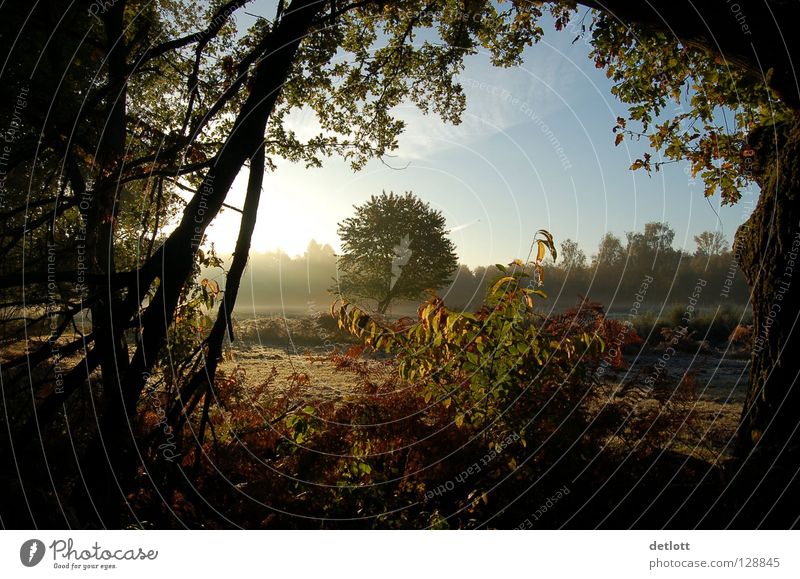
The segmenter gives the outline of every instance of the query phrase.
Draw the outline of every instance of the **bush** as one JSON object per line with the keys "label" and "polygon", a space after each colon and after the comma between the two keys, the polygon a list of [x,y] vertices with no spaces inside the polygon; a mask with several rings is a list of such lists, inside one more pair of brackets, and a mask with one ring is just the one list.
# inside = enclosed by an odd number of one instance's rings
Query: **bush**
{"label": "bush", "polygon": [[263,317],[235,322],[235,337],[240,344],[285,347],[295,346],[310,347],[329,347],[355,342],[351,336],[339,330],[335,319],[328,313],[322,313],[300,318],[275,316]]}
{"label": "bush", "polygon": [[752,313],[748,310],[728,306],[724,306],[716,310],[704,310],[697,312],[692,316],[687,316],[686,306],[674,306],[659,316],[658,312],[650,311],[641,314],[633,321],[636,332],[647,340],[648,345],[653,346],[658,344],[665,329],[671,330],[686,327],[689,335],[693,335],[695,340],[708,342],[721,346],[726,343],[734,330],[740,325],[750,323],[752,319]]}
{"label": "bush", "polygon": [[[534,309],[534,300],[544,297],[527,268],[517,261],[491,285],[484,305],[475,313],[452,312],[436,295],[420,306],[415,317],[388,322],[375,320],[352,304],[340,303],[333,308],[339,328],[360,342],[344,351],[335,350],[324,359],[338,371],[349,374],[357,388],[342,399],[311,402],[309,376],[294,373],[287,388],[277,388],[274,374],[256,388],[244,388],[244,376],[233,374],[218,381],[216,392],[221,405],[212,409],[207,420],[213,436],[200,442],[185,434],[181,444],[184,469],[193,469],[191,480],[166,486],[177,489],[162,506],[153,490],[144,490],[135,500],[138,516],[160,521],[179,513],[183,524],[284,528],[445,527],[470,528],[487,521],[498,527],[518,525],[520,514],[533,512],[568,481],[579,478],[589,486],[574,489],[558,508],[563,522],[594,493],[594,485],[632,457],[640,458],[676,442],[678,430],[685,427],[688,392],[678,395],[664,383],[652,391],[633,380],[622,386],[597,380],[599,367],[625,364],[616,350],[639,339],[629,326],[607,319],[600,304],[585,301],[562,314],[547,318]],[[515,512],[505,512],[513,501]],[[391,357],[376,359],[376,352]]]}

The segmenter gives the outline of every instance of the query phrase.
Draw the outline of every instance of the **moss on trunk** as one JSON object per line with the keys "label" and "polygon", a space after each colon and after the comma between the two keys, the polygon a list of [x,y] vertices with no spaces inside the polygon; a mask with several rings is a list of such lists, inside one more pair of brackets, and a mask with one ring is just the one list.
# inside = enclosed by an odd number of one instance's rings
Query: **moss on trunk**
{"label": "moss on trunk", "polygon": [[741,458],[748,456],[758,464],[757,456],[771,461],[797,455],[797,449],[800,409],[800,387],[796,382],[800,369],[800,343],[797,325],[800,309],[800,205],[797,200],[800,189],[800,167],[797,163],[800,151],[800,117],[794,121],[761,128],[752,135],[751,145],[758,152],[753,159],[753,175],[762,188],[758,203],[750,218],[737,230],[736,241],[741,269],[752,291],[754,339],[748,391],[739,432],[738,453]]}

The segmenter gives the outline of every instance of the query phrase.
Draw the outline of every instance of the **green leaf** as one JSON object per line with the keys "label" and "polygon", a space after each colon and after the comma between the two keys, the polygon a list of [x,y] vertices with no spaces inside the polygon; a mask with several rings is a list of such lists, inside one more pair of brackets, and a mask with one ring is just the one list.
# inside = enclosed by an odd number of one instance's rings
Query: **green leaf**
{"label": "green leaf", "polygon": [[491,294],[496,294],[501,286],[505,284],[512,283],[516,283],[516,279],[511,276],[504,276],[494,283],[490,291]]}

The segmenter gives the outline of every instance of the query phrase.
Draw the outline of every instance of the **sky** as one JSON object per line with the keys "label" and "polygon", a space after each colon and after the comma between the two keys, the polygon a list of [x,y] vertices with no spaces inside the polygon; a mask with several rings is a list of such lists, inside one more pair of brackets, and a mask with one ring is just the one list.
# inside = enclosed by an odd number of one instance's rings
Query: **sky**
{"label": "sky", "polygon": [[[753,204],[721,206],[719,195],[705,199],[702,182],[690,179],[686,163],[667,164],[656,174],[628,170],[632,162],[648,149],[643,144],[626,140],[616,148],[612,131],[617,116],[625,116],[626,108],[611,95],[611,83],[588,56],[590,47],[570,31],[557,32],[545,24],[544,40],[526,50],[522,65],[508,69],[492,68],[487,53],[470,57],[461,79],[468,105],[459,126],[448,125],[434,115],[424,115],[410,103],[396,112],[408,124],[393,157],[373,161],[356,174],[341,159],[328,159],[322,168],[307,169],[304,165],[277,160],[277,171],[266,176],[252,248],[257,252],[282,250],[292,256],[303,254],[311,238],[340,250],[336,224],[353,214],[353,206],[382,191],[411,191],[445,215],[460,262],[472,267],[527,257],[535,231],[544,228],[553,234],[557,242],[573,238],[590,257],[603,233],[611,232],[624,239],[625,231],[641,230],[650,221],[667,221],[676,232],[674,246],[694,251],[693,236],[705,230],[721,230],[730,242],[737,228],[748,216]],[[221,252],[232,252],[240,215],[227,209],[209,229],[209,238]],[[226,202],[235,206],[242,206],[247,175],[243,170]],[[313,119],[300,112],[292,121],[299,134],[313,127]]]}

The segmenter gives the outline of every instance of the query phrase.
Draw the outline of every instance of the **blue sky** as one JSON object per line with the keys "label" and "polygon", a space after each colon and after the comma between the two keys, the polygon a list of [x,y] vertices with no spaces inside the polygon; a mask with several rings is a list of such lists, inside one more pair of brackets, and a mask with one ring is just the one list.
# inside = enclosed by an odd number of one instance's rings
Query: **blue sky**
{"label": "blue sky", "polygon": [[[653,175],[627,169],[646,149],[643,143],[625,141],[615,148],[611,131],[617,116],[624,116],[625,108],[611,95],[609,79],[588,57],[589,47],[569,31],[557,32],[545,25],[545,39],[526,50],[523,65],[509,69],[495,69],[484,54],[469,58],[462,80],[468,104],[461,125],[451,126],[408,105],[397,112],[408,123],[395,157],[384,159],[390,167],[376,160],[357,174],[337,158],[326,162],[320,170],[280,161],[276,172],[267,176],[253,246],[255,251],[282,249],[291,255],[301,254],[311,238],[338,248],[337,223],[351,214],[353,206],[384,190],[412,191],[446,215],[461,262],[475,267],[526,256],[535,230],[549,229],[558,241],[572,237],[591,256],[600,237],[609,230],[620,237],[650,221],[667,221],[676,231],[675,246],[694,250],[693,236],[704,230],[721,229],[730,242],[737,227],[747,218],[757,191],[751,190],[738,206],[721,207],[719,197],[704,198],[702,183],[690,180],[684,163],[668,165]],[[223,252],[232,250],[239,215],[228,210],[210,229],[209,236]],[[228,202],[241,205],[246,175],[240,175]],[[292,119],[298,132],[313,128],[313,120],[300,113]]]}

